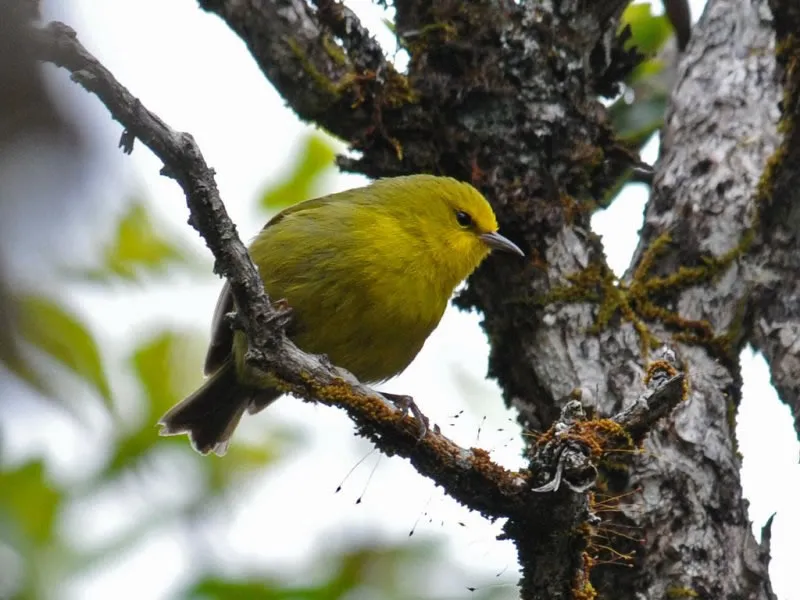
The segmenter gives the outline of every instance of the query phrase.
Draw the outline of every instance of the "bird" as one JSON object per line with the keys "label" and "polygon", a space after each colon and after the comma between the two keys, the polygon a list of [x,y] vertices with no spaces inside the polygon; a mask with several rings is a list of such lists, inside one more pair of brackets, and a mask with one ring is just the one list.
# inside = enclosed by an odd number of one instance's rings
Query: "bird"
{"label": "bird", "polygon": [[[378,179],[365,186],[301,202],[274,215],[247,248],[270,298],[278,299],[292,311],[286,334],[303,352],[321,354],[365,383],[380,384],[399,374],[413,361],[441,319],[454,290],[494,250],[525,256],[518,246],[499,233],[494,210],[482,194],[470,184],[448,177],[420,174]],[[269,374],[245,364],[246,334],[232,329],[226,315],[236,310],[230,287],[226,281],[217,302],[205,364],[206,383],[172,408],[159,421],[161,435],[188,434],[194,449],[203,454],[225,455],[233,432],[245,411],[254,415],[281,396]]]}

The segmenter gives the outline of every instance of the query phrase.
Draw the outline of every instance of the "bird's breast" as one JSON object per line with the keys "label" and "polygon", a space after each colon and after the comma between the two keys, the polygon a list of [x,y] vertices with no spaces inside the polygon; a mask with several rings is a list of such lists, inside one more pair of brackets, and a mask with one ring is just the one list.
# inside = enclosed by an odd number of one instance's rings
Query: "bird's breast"
{"label": "bird's breast", "polygon": [[[327,355],[333,363],[346,369],[365,382],[379,382],[390,378],[404,370],[417,354],[440,320],[452,290],[439,271],[439,265],[428,246],[415,230],[399,225],[396,218],[373,216],[367,228],[361,223],[304,218],[287,219],[270,228],[254,242],[253,248],[266,289],[273,299],[286,299],[293,310],[292,337],[299,347],[308,352]],[[299,232],[311,242],[304,244],[293,244],[291,253],[284,252]]]}
{"label": "bird's breast", "polygon": [[340,275],[334,279],[321,277],[313,292],[308,288],[285,294],[289,304],[295,308],[296,334],[292,337],[299,347],[308,352],[327,355],[333,363],[346,369],[365,382],[378,382],[391,378],[405,369],[417,355],[427,338],[439,323],[447,302],[429,282],[415,278],[412,273],[401,276],[384,268],[383,273],[366,278]]}

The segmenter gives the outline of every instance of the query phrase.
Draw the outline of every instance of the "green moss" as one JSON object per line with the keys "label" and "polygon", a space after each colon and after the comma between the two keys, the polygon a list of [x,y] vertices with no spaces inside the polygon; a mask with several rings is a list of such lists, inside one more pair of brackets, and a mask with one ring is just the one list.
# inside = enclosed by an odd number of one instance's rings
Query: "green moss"
{"label": "green moss", "polygon": [[775,175],[776,171],[781,167],[784,162],[787,155],[787,151],[785,145],[778,146],[778,148],[767,161],[758,183],[756,198],[760,203],[768,205],[772,203]]}
{"label": "green moss", "polygon": [[[626,468],[620,461],[621,456],[636,450],[636,446],[628,431],[616,422],[610,419],[591,419],[574,423],[566,432],[561,431],[557,434],[561,441],[571,440],[579,444],[587,449],[592,459],[601,467],[610,467],[616,470],[621,466]],[[551,442],[556,436],[555,426],[539,436],[536,441],[536,445],[541,447]]]}
{"label": "green moss", "polygon": [[373,89],[369,89],[369,83],[377,81],[376,73],[370,71],[358,72],[353,70],[344,50],[329,37],[321,37],[321,43],[326,53],[337,66],[348,70],[337,80],[333,80],[318,69],[309,58],[301,46],[294,39],[288,39],[287,44],[301,66],[304,72],[308,74],[318,87],[337,99],[349,92],[353,94],[353,107],[359,106],[370,98],[379,106],[394,108],[419,101],[419,95],[412,88],[407,77],[390,68],[383,74],[381,84]]}
{"label": "green moss", "polygon": [[726,416],[732,447],[736,455],[741,460],[744,456],[739,452],[738,439],[736,435],[736,427],[737,423],[736,420],[738,409],[738,404],[735,399],[726,394]]}
{"label": "green moss", "polygon": [[333,103],[348,99],[351,110],[367,103],[374,120],[367,132],[382,138],[394,148],[398,161],[403,159],[403,149],[398,139],[390,135],[384,126],[382,114],[384,109],[396,109],[402,106],[418,102],[420,95],[411,85],[407,77],[398,72],[390,65],[378,76],[375,72],[367,70],[361,72],[354,70],[346,52],[330,36],[323,36],[321,40],[322,47],[327,55],[335,65],[345,71],[343,75],[335,80],[320,71],[309,58],[303,48],[293,39],[287,40],[287,44],[305,72],[319,89],[330,96]]}
{"label": "green moss", "polygon": [[673,332],[673,339],[687,343],[703,345],[726,356],[735,354],[735,345],[741,338],[741,331],[746,315],[747,302],[743,300],[732,329],[717,337],[709,321],[686,319],[676,312],[658,304],[658,299],[699,284],[710,282],[729,268],[731,264],[750,249],[755,238],[755,231],[752,227],[743,236],[738,245],[720,257],[704,257],[700,266],[682,266],[669,275],[650,275],[656,260],[667,251],[672,243],[670,233],[664,233],[652,241],[635,270],[630,284],[621,283],[604,263],[596,262],[581,271],[567,276],[570,285],[553,288],[539,303],[543,305],[566,302],[594,302],[598,304],[594,325],[586,333],[597,334],[606,329],[615,317],[630,322],[640,337],[642,355],[646,358],[650,351],[664,343],[648,329],[646,321],[659,322]]}
{"label": "green moss", "polygon": [[[339,97],[341,92],[337,83],[333,81],[327,76],[318,70],[317,68],[309,58],[301,46],[293,39],[290,38],[285,41],[292,53],[301,65],[303,71],[311,78],[318,88],[324,91],[335,98]],[[334,45],[333,42],[329,42]]]}
{"label": "green moss", "polygon": [[647,354],[647,349],[656,346],[657,342],[637,314],[629,288],[618,282],[616,277],[604,263],[595,262],[583,270],[567,276],[570,285],[555,287],[539,302],[543,305],[566,302],[597,302],[598,306],[594,324],[588,330],[588,334],[597,334],[604,330],[618,313],[624,319],[631,322],[641,338],[643,354]]}
{"label": "green moss", "polygon": [[321,41],[324,49],[326,53],[333,61],[337,65],[344,68],[348,66],[348,61],[347,56],[343,48],[336,43],[333,39],[328,36],[322,36]]}
{"label": "green moss", "polygon": [[408,78],[392,69],[389,73],[386,82],[382,99],[383,105],[391,107],[398,107],[404,105],[417,103],[420,98],[420,94],[412,88]]}
{"label": "green moss", "polygon": [[644,322],[660,322],[669,330],[676,341],[705,346],[712,352],[724,358],[734,358],[738,351],[747,322],[749,299],[744,297],[737,307],[734,319],[725,332],[717,333],[708,321],[688,319],[663,305],[663,299],[674,297],[678,291],[694,286],[711,282],[722,274],[737,260],[751,251],[763,228],[770,224],[764,222],[765,212],[773,203],[777,179],[790,155],[790,143],[797,135],[797,109],[800,105],[800,37],[793,33],[780,39],[776,47],[776,55],[784,70],[783,114],[777,130],[785,136],[783,142],[767,160],[755,192],[754,210],[749,216],[751,222],[736,246],[721,256],[701,258],[700,264],[679,266],[670,274],[653,275],[652,271],[657,258],[668,250],[673,241],[667,232],[652,241],[627,285],[618,282],[605,264],[592,264],[583,271],[567,277],[569,284],[552,290],[543,300],[544,304],[564,302],[592,302],[598,304],[594,326],[587,333],[599,333],[618,317],[631,323],[641,338],[642,351],[646,355],[648,349],[661,343],[648,329]]}
{"label": "green moss", "polygon": [[699,598],[699,593],[692,589],[687,587],[671,587],[667,589],[666,594],[667,598],[672,599]]}
{"label": "green moss", "polygon": [[780,145],[768,160],[760,179],[756,198],[759,202],[760,210],[772,204],[777,175],[789,156],[789,146],[792,138],[796,133],[796,107],[800,106],[800,38],[792,34],[780,40],[776,45],[776,57],[778,61],[784,68],[783,84],[782,117],[778,124],[777,129],[784,139]]}
{"label": "green moss", "polygon": [[429,52],[431,48],[452,42],[458,38],[459,34],[458,28],[454,24],[447,22],[442,21],[425,24],[415,31],[408,32],[404,32],[404,35],[398,37],[400,43],[409,53],[412,63]]}
{"label": "green moss", "polygon": [[725,355],[733,361],[738,351],[740,342],[745,336],[745,325],[749,309],[749,297],[743,297],[738,303],[735,309],[734,317],[727,331],[713,338],[712,343]]}
{"label": "green moss", "polygon": [[582,566],[577,575],[572,590],[572,596],[573,600],[595,600],[597,597],[597,592],[590,580],[591,569],[594,565],[594,560],[587,552],[583,552],[581,556],[582,562]]}

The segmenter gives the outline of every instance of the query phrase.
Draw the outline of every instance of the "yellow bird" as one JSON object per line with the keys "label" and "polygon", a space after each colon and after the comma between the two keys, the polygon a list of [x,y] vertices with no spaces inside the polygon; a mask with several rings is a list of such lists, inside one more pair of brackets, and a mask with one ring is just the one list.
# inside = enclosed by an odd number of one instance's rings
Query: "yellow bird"
{"label": "yellow bird", "polygon": [[[348,370],[365,383],[379,383],[399,374],[409,365],[440,321],[455,287],[470,274],[493,249],[524,255],[519,247],[498,233],[495,215],[489,203],[473,186],[450,178],[425,175],[381,179],[363,187],[299,203],[274,216],[248,248],[270,298],[285,300],[293,311],[288,333],[299,348],[312,354],[326,354],[333,363]],[[188,434],[197,452],[223,454],[244,411],[256,413],[280,396],[268,374],[245,366],[246,338],[242,332],[233,332],[224,317],[235,308],[227,283],[219,298],[212,325],[212,337],[205,364],[205,373],[210,376],[203,386],[170,410],[160,421],[162,435]]]}

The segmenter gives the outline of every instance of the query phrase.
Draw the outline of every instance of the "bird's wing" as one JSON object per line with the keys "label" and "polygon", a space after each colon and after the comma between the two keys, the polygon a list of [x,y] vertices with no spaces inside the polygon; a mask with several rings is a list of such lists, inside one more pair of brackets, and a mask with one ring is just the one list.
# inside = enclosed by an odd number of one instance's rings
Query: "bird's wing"
{"label": "bird's wing", "polygon": [[353,194],[354,190],[347,190],[345,191],[336,193],[325,196],[304,201],[294,204],[284,209],[271,218],[263,228],[266,229],[280,222],[286,217],[290,215],[298,215],[308,212],[312,212],[322,207],[348,199],[352,202],[352,197],[358,198],[359,196]]}
{"label": "bird's wing", "polygon": [[212,321],[211,338],[205,361],[204,371],[206,375],[211,375],[224,365],[231,353],[233,340],[233,331],[225,319],[225,315],[235,309],[229,283],[226,281],[222,289],[217,302]]}
{"label": "bird's wing", "polygon": [[[231,353],[233,340],[233,331],[224,316],[234,310],[234,302],[229,283],[226,281],[220,293],[213,316],[211,330],[211,338],[205,361],[204,371],[205,375],[211,375],[224,365]],[[283,220],[286,216],[315,210],[350,193],[350,190],[298,203],[284,209],[267,222],[263,229],[267,229]]]}

